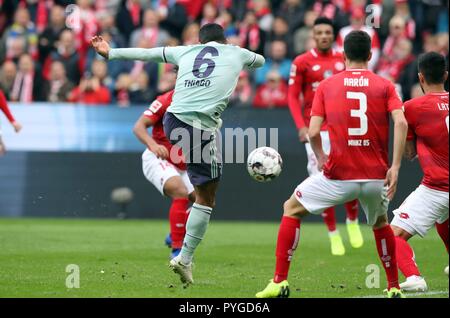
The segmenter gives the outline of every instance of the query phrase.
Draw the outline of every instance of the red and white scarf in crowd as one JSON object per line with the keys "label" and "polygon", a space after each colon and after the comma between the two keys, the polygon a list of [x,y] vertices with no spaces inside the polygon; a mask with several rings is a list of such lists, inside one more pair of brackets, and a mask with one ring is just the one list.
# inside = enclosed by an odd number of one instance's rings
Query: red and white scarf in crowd
{"label": "red and white scarf in crowd", "polygon": [[[46,27],[47,27],[48,21],[49,11],[52,6],[53,6],[54,2],[53,0],[42,0],[37,2],[35,22],[37,32],[39,33],[43,32]],[[19,6],[23,8],[27,8],[27,1],[25,0],[21,0],[19,4]]]}
{"label": "red and white scarf in crowd", "polygon": [[134,65],[130,73],[130,75],[132,78],[136,78],[140,73],[144,71],[144,68],[145,62],[141,61],[136,61],[135,60]]}
{"label": "red and white scarf in crowd", "polygon": [[336,7],[334,4],[330,3],[324,5],[322,2],[316,1],[313,7],[313,9],[319,16],[323,16],[328,18],[333,20],[336,14]]}
{"label": "red and white scarf in crowd", "polygon": [[151,48],[156,46],[157,44],[159,29],[155,27],[153,28],[143,28],[141,37],[142,36],[145,39],[150,46]]}
{"label": "red and white scarf in crowd", "polygon": [[11,97],[11,100],[28,103],[33,101],[33,83],[34,73],[32,72],[26,73],[18,72],[15,78],[10,97]]}
{"label": "red and white scarf in crowd", "polygon": [[257,49],[260,43],[260,37],[259,28],[257,24],[253,24],[255,25],[247,26],[247,25],[240,28],[239,36],[240,38],[242,48],[246,46],[247,39],[248,37],[248,47],[254,50]]}
{"label": "red and white scarf in crowd", "polygon": [[212,0],[210,1],[217,9],[218,7],[218,11],[220,11],[226,9],[230,9],[232,5],[233,0]]}
{"label": "red and white scarf in crowd", "polygon": [[141,7],[139,3],[136,3],[129,1],[127,3],[127,8],[129,11],[132,21],[135,26],[139,25],[140,21],[140,17]]}
{"label": "red and white scarf in crowd", "polygon": [[64,85],[64,81],[62,80],[54,80],[50,82],[50,90],[49,94],[48,99],[50,102],[59,102],[59,98],[58,95],[62,86]]}

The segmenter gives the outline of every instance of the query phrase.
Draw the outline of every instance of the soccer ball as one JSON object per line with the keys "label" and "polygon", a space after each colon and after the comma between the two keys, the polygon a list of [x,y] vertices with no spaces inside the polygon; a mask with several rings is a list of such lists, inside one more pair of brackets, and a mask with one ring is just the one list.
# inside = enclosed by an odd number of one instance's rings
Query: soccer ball
{"label": "soccer ball", "polygon": [[268,147],[260,147],[253,150],[249,155],[247,159],[247,168],[248,172],[253,179],[259,182],[268,182],[276,178],[281,173],[283,164],[282,159],[280,155],[275,149]]}

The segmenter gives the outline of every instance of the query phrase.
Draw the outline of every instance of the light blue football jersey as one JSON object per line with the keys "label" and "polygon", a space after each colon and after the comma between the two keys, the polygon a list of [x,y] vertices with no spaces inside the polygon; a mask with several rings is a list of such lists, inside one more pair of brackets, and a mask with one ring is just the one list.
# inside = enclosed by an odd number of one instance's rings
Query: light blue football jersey
{"label": "light blue football jersey", "polygon": [[167,111],[172,113],[180,120],[192,126],[207,130],[213,130],[218,127],[221,115],[227,106],[230,97],[236,87],[240,72],[245,68],[255,68],[264,65],[264,57],[248,50],[233,45],[209,42],[205,44],[147,49],[111,49],[109,53],[109,59],[134,59],[175,64],[179,66],[176,84],[172,102]]}
{"label": "light blue football jersey", "polygon": [[180,120],[192,126],[197,126],[200,122],[203,129],[215,129],[223,112],[227,106],[230,97],[236,87],[240,72],[246,67],[253,67],[257,59],[257,54],[233,45],[222,44],[215,42],[210,42],[206,44],[174,47],[165,47],[164,54],[167,62],[175,64],[179,66],[178,74],[172,102],[167,111],[172,113]]}

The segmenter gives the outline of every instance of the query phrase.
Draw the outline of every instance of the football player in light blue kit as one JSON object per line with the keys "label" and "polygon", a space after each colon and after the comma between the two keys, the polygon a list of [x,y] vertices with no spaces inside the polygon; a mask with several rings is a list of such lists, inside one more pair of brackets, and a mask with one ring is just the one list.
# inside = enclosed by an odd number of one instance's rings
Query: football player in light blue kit
{"label": "football player in light blue kit", "polygon": [[236,86],[240,72],[245,68],[254,68],[261,67],[265,61],[264,57],[248,50],[235,46],[226,44],[223,28],[217,24],[206,24],[200,29],[199,36],[200,44],[196,45],[145,49],[138,48],[110,49],[109,44],[100,37],[94,37],[91,42],[96,51],[107,59],[123,59],[149,61],[179,65],[177,80],[173,100],[164,117],[163,121],[165,133],[173,144],[181,145],[186,160],[188,173],[191,182],[195,187],[196,201],[193,205],[186,226],[186,234],[180,255],[170,261],[170,267],[179,275],[182,282],[187,285],[193,283],[192,270],[192,259],[195,250],[203,238],[209,223],[210,216],[215,204],[216,191],[220,179],[222,166],[218,144],[217,131],[221,125],[221,115],[227,106],[229,98]]}

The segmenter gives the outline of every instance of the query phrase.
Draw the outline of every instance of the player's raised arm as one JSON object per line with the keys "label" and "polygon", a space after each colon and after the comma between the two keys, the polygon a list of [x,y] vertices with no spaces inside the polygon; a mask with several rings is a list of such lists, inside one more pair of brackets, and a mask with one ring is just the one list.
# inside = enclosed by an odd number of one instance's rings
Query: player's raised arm
{"label": "player's raised arm", "polygon": [[253,69],[258,68],[263,66],[265,62],[265,58],[262,55],[258,54],[246,49],[241,49],[243,62],[245,67],[249,69]]}
{"label": "player's raised arm", "polygon": [[133,60],[150,61],[160,63],[171,63],[167,60],[166,51],[166,47],[161,47],[148,49],[140,48],[125,48],[111,49],[107,41],[106,41],[100,36],[94,36],[91,41],[91,44],[98,54],[109,60],[118,59]]}

